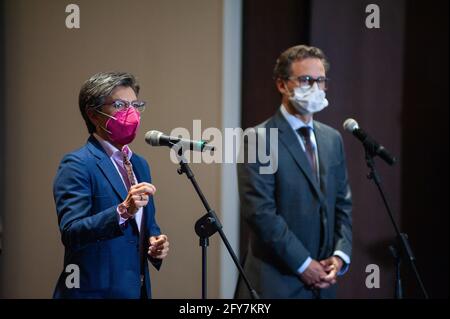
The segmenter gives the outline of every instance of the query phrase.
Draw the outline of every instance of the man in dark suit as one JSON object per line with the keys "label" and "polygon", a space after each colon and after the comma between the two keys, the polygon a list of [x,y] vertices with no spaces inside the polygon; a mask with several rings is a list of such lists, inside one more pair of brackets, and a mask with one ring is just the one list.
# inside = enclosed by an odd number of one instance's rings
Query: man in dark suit
{"label": "man in dark suit", "polygon": [[135,138],[140,121],[140,116],[146,103],[136,99],[140,89],[133,75],[127,73],[109,72],[111,73],[98,73],[85,82],[80,91],[79,100],[79,108],[91,134],[85,146],[63,157],[54,182],[54,195],[62,241],[65,247],[64,268],[58,280],[54,293],[54,298],[151,298],[151,290],[147,259],[159,270],[162,261],[167,255],[169,247],[167,236],[162,234],[155,220],[155,210],[152,196],[157,189],[151,183],[151,177],[149,167],[145,159],[132,152],[128,145]]}
{"label": "man in dark suit", "polygon": [[[348,268],[350,262],[352,234],[351,210],[352,206],[342,139],[336,130],[322,123],[313,120],[313,114],[320,111],[328,105],[325,95],[327,83],[326,72],[328,64],[322,51],[318,48],[299,45],[288,49],[278,58],[274,71],[276,86],[282,97],[281,106],[274,116],[258,126],[253,138],[249,135],[244,145],[247,152],[259,152],[261,147],[271,151],[275,168],[270,172],[264,172],[261,160],[252,162],[249,157],[244,163],[238,164],[238,173],[241,211],[251,230],[248,250],[244,268],[256,290],[262,298],[334,298],[336,293],[335,285],[338,275],[342,275]],[[237,297],[244,298],[249,296],[244,284],[240,280],[237,290]]]}

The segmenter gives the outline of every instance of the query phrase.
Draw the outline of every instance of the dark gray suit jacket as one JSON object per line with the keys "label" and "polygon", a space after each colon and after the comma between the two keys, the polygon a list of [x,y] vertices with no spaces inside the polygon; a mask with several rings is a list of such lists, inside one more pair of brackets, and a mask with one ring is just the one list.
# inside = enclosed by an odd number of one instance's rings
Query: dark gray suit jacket
{"label": "dark gray suit jacket", "polygon": [[[238,165],[238,174],[241,211],[251,230],[248,251],[244,264],[244,268],[253,286],[262,298],[312,298],[318,295],[304,286],[297,273],[299,268],[309,256],[317,261],[331,256],[335,250],[340,250],[350,257],[352,244],[351,211],[352,206],[342,139],[338,131],[317,121],[313,122],[319,158],[320,183],[314,177],[306,156],[294,131],[279,109],[276,114],[257,128],[267,128],[265,133],[259,134],[269,151],[270,128],[278,128],[278,155],[273,160],[277,160],[278,168],[274,174],[260,174],[261,161],[252,164],[248,161]],[[238,284],[236,296],[243,299],[249,297],[245,284],[241,279]],[[335,297],[335,287],[320,291],[321,297]],[[254,144],[250,138],[244,145],[246,149]]]}

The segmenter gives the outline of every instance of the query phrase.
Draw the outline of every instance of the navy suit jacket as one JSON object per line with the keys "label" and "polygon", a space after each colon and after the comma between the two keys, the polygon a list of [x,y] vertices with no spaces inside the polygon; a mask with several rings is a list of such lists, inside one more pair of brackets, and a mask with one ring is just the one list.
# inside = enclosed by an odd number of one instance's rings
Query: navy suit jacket
{"label": "navy suit jacket", "polygon": [[[113,163],[97,140],[92,135],[83,147],[64,156],[60,164],[54,183],[53,190],[62,242],[65,248],[64,261],[64,268],[58,280],[54,293],[54,298],[140,298],[140,271],[139,232],[135,223],[127,222],[120,226],[117,206],[127,197],[127,191]],[[151,236],[160,234],[160,229],[155,220],[155,210],[152,196],[143,211],[144,223],[141,227],[146,239]],[[146,160],[134,153],[130,159],[138,182],[151,182],[150,170]],[[72,264],[79,267],[80,288],[67,288],[66,279],[73,282],[73,277],[68,277],[76,273],[65,267]],[[145,262],[145,283],[149,297],[151,289],[147,262]],[[162,261],[150,259],[158,270]],[[148,247],[143,247],[146,254]]]}
{"label": "navy suit jacket", "polygon": [[[278,163],[278,169],[272,174],[260,174],[261,162],[238,164],[238,174],[241,211],[251,230],[248,251],[244,265],[244,269],[255,289],[262,298],[312,298],[316,295],[305,287],[298,274],[298,270],[308,257],[318,260],[330,257],[335,250],[340,250],[350,257],[352,244],[351,197],[341,135],[334,129],[317,121],[313,122],[318,151],[320,178],[320,182],[314,177],[310,165],[294,131],[279,110],[274,116],[256,128],[267,128],[266,133],[259,133],[260,139],[269,151],[270,128],[278,129],[278,154],[272,159]],[[249,297],[246,287],[240,281],[237,291],[237,297]],[[323,297],[334,297],[334,287],[320,292]],[[245,146],[260,147],[260,144],[254,145],[252,141],[258,140],[249,138]]]}

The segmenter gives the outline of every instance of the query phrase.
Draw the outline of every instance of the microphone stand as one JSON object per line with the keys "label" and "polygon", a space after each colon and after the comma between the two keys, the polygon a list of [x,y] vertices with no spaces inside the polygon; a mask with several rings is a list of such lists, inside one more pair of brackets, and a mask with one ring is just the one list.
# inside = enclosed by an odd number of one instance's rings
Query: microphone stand
{"label": "microphone stand", "polygon": [[401,256],[398,251],[398,249],[394,246],[396,245],[390,245],[389,248],[390,252],[394,259],[396,264],[396,270],[395,289],[395,293],[394,295],[395,299],[403,299],[403,293],[401,277],[401,266],[400,268],[401,262]]}
{"label": "microphone stand", "polygon": [[195,224],[195,231],[199,238],[199,244],[202,250],[202,299],[207,299],[207,248],[209,245],[209,237],[218,232],[221,238],[240,273],[251,295],[252,299],[259,299],[258,295],[251,285],[244,271],[239,262],[237,257],[228,241],[228,240],[222,229],[222,226],[219,219],[216,214],[211,208],[207,200],[201,190],[187,161],[183,155],[179,153],[178,156],[180,166],[177,170],[179,175],[186,174],[187,177],[191,182],[203,205],[207,212],[204,216],[197,220]]}
{"label": "microphone stand", "polygon": [[425,300],[429,298],[416,265],[416,259],[409,243],[407,234],[400,232],[399,228],[393,216],[392,212],[388,203],[381,185],[381,179],[376,169],[374,161],[375,151],[368,145],[364,143],[366,163],[370,170],[369,174],[367,175],[368,179],[373,180],[377,187],[381,196],[391,222],[394,228],[400,250],[400,254],[394,246],[390,246],[391,253],[396,260],[396,292],[395,296],[399,299],[403,298],[402,284],[400,274],[400,262],[402,257],[407,259],[414,273],[416,279],[424,296]]}

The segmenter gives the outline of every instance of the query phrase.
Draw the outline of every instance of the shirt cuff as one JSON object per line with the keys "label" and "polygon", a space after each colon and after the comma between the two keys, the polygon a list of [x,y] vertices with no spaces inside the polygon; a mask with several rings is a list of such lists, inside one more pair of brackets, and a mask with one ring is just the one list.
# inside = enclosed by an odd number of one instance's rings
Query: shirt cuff
{"label": "shirt cuff", "polygon": [[126,222],[127,220],[125,217],[124,219],[120,213],[119,208],[117,208],[117,211],[116,209],[118,216],[119,214],[119,226],[120,226]]}
{"label": "shirt cuff", "polygon": [[338,274],[340,276],[344,274],[348,271],[350,263],[350,257],[345,253],[339,250],[335,250],[337,251],[334,251],[333,255],[339,257],[343,260],[344,264]]}
{"label": "shirt cuff", "polygon": [[308,257],[303,264],[299,267],[298,272],[300,274],[302,274],[309,266],[312,261],[313,260],[309,257]]}

